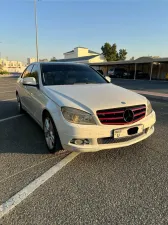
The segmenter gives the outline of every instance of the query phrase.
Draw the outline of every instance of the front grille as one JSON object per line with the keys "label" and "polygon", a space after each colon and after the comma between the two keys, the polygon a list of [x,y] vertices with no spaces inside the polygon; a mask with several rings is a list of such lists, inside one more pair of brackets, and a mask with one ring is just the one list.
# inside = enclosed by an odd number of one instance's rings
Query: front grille
{"label": "front grille", "polygon": [[[137,105],[135,106],[126,107],[111,109],[99,110],[97,111],[97,115],[101,123],[105,125],[118,125],[131,124],[136,122],[140,120],[145,117],[146,111],[146,105]],[[131,110],[133,112],[134,116],[133,120],[130,122],[126,122],[124,119],[124,114],[125,110]]]}
{"label": "front grille", "polygon": [[142,135],[146,132],[143,132],[143,133],[131,136],[121,138],[115,139],[112,137],[102,138],[98,138],[97,140],[98,144],[108,144],[117,143],[121,143],[129,141],[141,136]]}

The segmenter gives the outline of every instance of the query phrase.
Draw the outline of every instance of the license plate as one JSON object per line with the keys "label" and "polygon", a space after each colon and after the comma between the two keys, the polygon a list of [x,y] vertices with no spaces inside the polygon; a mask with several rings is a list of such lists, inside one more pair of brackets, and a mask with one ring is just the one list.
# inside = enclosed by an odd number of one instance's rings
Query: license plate
{"label": "license plate", "polygon": [[135,128],[133,127],[130,127],[119,129],[114,130],[114,137],[115,139],[120,138],[131,136],[139,134],[143,132],[144,128],[144,126],[142,125],[138,125],[134,127],[136,128],[138,128],[136,133],[131,135],[128,134],[128,130],[131,128]]}

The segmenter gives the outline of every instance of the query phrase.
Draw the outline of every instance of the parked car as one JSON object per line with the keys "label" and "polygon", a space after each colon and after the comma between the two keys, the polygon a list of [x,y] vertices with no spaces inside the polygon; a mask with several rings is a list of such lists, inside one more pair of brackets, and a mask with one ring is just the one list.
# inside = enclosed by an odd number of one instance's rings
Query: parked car
{"label": "parked car", "polygon": [[46,143],[50,152],[53,153],[62,149],[73,151],[87,152],[103,150],[104,149],[117,148],[131,145],[141,141],[153,134],[156,118],[150,102],[144,97],[134,92],[125,89],[108,82],[104,77],[87,65],[81,64],[52,62],[48,63],[41,62],[30,64],[19,78],[17,82],[16,94],[19,112],[22,113],[25,111],[40,125],[43,130]]}
{"label": "parked car", "polygon": [[128,72],[123,68],[112,68],[108,71],[108,75],[112,78],[123,78],[123,75]]}
{"label": "parked car", "polygon": [[[149,80],[150,79],[150,75],[149,74],[144,72],[140,70],[136,70],[136,79],[145,79]],[[134,76],[135,70],[131,70],[133,71],[130,71],[130,79],[134,79]]]}

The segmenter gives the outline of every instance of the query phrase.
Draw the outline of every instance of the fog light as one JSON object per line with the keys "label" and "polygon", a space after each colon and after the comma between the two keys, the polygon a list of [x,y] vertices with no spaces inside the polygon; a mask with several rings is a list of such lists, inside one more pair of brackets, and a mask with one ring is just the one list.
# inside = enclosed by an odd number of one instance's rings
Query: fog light
{"label": "fog light", "polygon": [[76,139],[74,143],[74,144],[79,145],[83,145],[84,144],[84,140]]}
{"label": "fog light", "polygon": [[89,140],[87,139],[73,139],[69,142],[72,144],[79,145],[89,144]]}
{"label": "fog light", "polygon": [[85,139],[84,142],[84,144],[89,144],[89,140],[87,139]]}

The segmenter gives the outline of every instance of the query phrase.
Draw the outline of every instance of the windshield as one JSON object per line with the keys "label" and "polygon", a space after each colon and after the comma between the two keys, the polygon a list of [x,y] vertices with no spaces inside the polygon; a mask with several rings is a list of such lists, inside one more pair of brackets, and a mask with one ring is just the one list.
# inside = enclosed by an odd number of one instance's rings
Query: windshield
{"label": "windshield", "polygon": [[66,85],[85,84],[99,84],[108,83],[102,76],[93,69],[92,68],[85,65],[78,65],[80,64],[75,65],[65,64],[66,65],[58,64],[42,64],[41,66],[41,70],[43,85]]}

